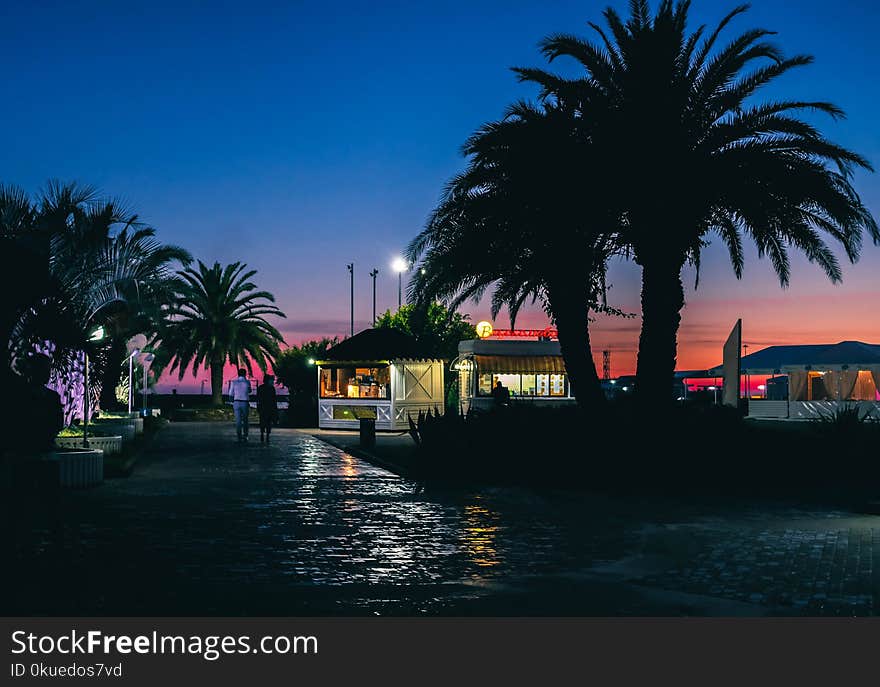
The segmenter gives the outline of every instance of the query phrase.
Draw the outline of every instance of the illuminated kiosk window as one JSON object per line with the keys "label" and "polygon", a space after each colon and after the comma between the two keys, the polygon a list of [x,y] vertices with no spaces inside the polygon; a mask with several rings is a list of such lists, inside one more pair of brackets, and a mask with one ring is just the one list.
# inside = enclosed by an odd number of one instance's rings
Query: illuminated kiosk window
{"label": "illuminated kiosk window", "polygon": [[521,375],[517,374],[493,374],[492,384],[493,388],[499,382],[510,391],[511,395],[520,395],[521,389],[520,379]]}
{"label": "illuminated kiosk window", "polygon": [[320,397],[325,399],[338,398],[370,398],[386,400],[390,398],[390,371],[388,366],[376,367],[358,367],[333,366],[321,368],[320,385]]}
{"label": "illuminated kiosk window", "polygon": [[538,398],[565,397],[567,393],[566,374],[499,374],[481,373],[479,377],[477,396],[491,396],[495,384],[499,381],[510,390],[511,395],[534,397]]}

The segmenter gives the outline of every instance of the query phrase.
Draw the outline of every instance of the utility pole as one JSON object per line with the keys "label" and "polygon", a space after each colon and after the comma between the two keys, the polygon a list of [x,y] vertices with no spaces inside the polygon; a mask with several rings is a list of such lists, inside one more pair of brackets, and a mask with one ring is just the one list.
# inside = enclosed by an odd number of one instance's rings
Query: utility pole
{"label": "utility pole", "polygon": [[611,379],[611,352],[607,350],[602,351],[603,375],[603,379],[607,381]]}
{"label": "utility pole", "polygon": [[354,262],[347,264],[347,268],[350,273],[350,336],[354,336]]}
{"label": "utility pole", "polygon": [[372,323],[375,328],[376,322],[376,278],[379,272],[377,268],[374,268],[369,274],[372,279]]}

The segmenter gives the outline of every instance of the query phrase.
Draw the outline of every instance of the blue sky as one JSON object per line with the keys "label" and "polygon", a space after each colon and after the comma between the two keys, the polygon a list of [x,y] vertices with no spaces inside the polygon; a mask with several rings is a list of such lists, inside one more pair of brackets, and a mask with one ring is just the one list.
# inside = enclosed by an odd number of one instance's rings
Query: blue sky
{"label": "blue sky", "polygon": [[[49,177],[88,182],[125,199],[169,242],[181,244],[205,261],[243,260],[260,271],[260,284],[275,292],[289,320],[281,325],[291,343],[320,334],[344,334],[348,327],[347,262],[356,261],[358,321],[369,320],[369,269],[379,267],[379,309],[396,303],[396,280],[388,268],[390,261],[421,228],[445,181],[463,165],[458,150],[465,137],[486,120],[498,117],[510,101],[533,94],[514,80],[510,65],[541,65],[535,43],[552,31],[587,33],[586,21],[600,21],[605,2],[442,2],[229,3],[5,2],[0,7],[4,103],[1,113],[0,179],[36,192]],[[763,26],[780,31],[777,40],[787,53],[810,52],[817,64],[787,78],[766,96],[833,100],[848,112],[848,119],[825,127],[833,139],[855,148],[880,165],[876,76],[880,62],[876,38],[880,9],[875,2],[761,1],[733,29]],[[845,285],[832,289],[814,267],[799,265],[790,290],[779,292],[768,266],[749,261],[744,282],[734,280],[720,250],[708,249],[700,291],[690,295],[682,341],[723,341],[729,322],[744,313],[754,321],[753,339],[772,341],[784,336],[880,339],[878,320],[856,323],[856,312],[830,329],[804,309],[801,327],[778,332],[766,312],[800,312],[812,298],[876,303],[880,248],[868,247],[859,266],[847,269]],[[599,323],[600,338],[627,359],[634,350],[634,321]],[[613,297],[630,310],[638,308],[638,273],[631,266],[615,268]],[[734,3],[695,1],[692,24],[717,21]],[[857,186],[874,211],[880,210],[878,177],[861,174]],[[486,315],[486,308],[474,306],[474,316]],[[835,335],[842,326],[853,336]]]}

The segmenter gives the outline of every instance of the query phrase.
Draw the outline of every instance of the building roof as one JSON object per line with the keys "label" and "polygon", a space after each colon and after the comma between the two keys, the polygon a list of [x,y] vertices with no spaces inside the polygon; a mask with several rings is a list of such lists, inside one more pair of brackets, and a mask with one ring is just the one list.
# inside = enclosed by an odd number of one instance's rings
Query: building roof
{"label": "building roof", "polygon": [[[863,343],[858,341],[845,341],[834,344],[792,345],[769,347],[743,357],[741,371],[749,374],[780,373],[787,369],[804,369],[808,367],[819,370],[845,366],[880,366],[880,345]],[[724,373],[720,365],[710,371],[719,375]]]}
{"label": "building roof", "polygon": [[342,341],[328,350],[318,363],[331,362],[375,362],[408,359],[429,359],[433,358],[421,349],[415,338],[407,334],[391,328],[377,328],[364,330],[353,336]]}
{"label": "building roof", "polygon": [[524,339],[516,340],[492,339],[474,339],[460,341],[458,347],[459,356],[481,355],[504,356],[556,356],[561,355],[561,349],[558,341],[544,341]]}

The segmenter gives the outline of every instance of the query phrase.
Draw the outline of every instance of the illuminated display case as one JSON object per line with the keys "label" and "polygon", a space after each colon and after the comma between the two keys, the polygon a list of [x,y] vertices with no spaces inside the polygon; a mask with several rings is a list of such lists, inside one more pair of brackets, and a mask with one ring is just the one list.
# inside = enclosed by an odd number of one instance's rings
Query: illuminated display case
{"label": "illuminated display case", "polygon": [[558,342],[541,338],[508,340],[487,338],[459,342],[458,355],[451,368],[458,373],[461,405],[463,410],[488,410],[494,406],[492,391],[499,381],[510,392],[511,404],[557,405],[574,402],[565,370]]}

